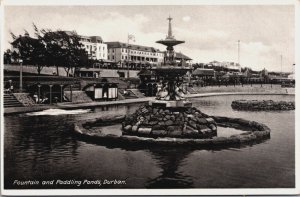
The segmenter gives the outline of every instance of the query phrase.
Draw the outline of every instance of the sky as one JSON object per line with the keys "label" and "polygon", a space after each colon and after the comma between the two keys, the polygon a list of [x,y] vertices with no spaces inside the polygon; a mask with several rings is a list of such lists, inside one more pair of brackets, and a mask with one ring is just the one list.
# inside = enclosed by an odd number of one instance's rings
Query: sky
{"label": "sky", "polygon": [[164,51],[166,47],[155,42],[166,37],[168,26],[167,16],[173,17],[172,24],[173,34],[177,40],[185,40],[185,44],[175,46],[175,51],[183,53],[192,58],[194,63],[207,63],[213,61],[229,61],[238,62],[238,40],[240,40],[240,64],[244,67],[249,67],[255,70],[261,70],[265,68],[270,71],[281,71],[281,54],[282,56],[282,72],[293,72],[295,41],[295,13],[293,5],[154,5],[132,5],[114,6],[97,5],[93,6],[6,6],[4,10],[4,49],[10,48],[11,32],[17,35],[23,35],[25,28],[33,37],[33,22],[40,29],[45,28],[75,31],[80,35],[91,36],[101,36],[105,42],[112,41],[127,42],[127,34],[134,34],[136,44],[154,47]]}

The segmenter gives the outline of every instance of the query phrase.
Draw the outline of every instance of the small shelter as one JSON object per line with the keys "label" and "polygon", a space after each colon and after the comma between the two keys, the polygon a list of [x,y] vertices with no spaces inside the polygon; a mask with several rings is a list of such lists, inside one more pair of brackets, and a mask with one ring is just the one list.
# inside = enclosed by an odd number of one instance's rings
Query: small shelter
{"label": "small shelter", "polygon": [[80,77],[95,78],[100,78],[100,74],[101,72],[99,68],[81,68],[77,71],[76,72],[76,76]]}
{"label": "small shelter", "polygon": [[116,83],[111,83],[109,82],[105,79],[104,79],[100,82],[95,83],[91,84],[88,84],[84,89],[87,95],[88,95],[96,101],[98,101],[117,100],[118,96],[118,84]]}
{"label": "small shelter", "polygon": [[198,68],[192,72],[192,76],[197,78],[200,79],[207,80],[212,79],[215,75],[215,71],[212,69],[208,69]]}
{"label": "small shelter", "polygon": [[[26,91],[30,93],[31,96],[35,99],[36,103],[45,104],[50,104],[59,102],[63,102],[72,101],[73,94],[73,90],[80,90],[81,86],[80,81],[76,79],[72,78],[63,77],[51,76],[40,76],[39,75],[38,80],[31,79],[31,77],[25,78],[24,78],[26,82],[26,88],[25,86]],[[69,96],[64,95],[67,91]]]}

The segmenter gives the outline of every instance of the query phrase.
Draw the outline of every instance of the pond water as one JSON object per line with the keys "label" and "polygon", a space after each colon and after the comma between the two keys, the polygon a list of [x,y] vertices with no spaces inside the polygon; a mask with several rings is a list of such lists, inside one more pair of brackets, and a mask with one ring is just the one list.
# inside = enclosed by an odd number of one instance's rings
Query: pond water
{"label": "pond water", "polygon": [[[192,99],[193,105],[206,114],[242,118],[263,123],[271,128],[271,138],[261,143],[239,147],[223,149],[201,149],[154,147],[156,148],[109,145],[104,145],[78,139],[71,135],[72,124],[81,120],[90,120],[103,116],[133,113],[141,104],[121,106],[100,107],[69,114],[65,113],[55,116],[51,113],[47,115],[31,114],[4,116],[4,179],[6,189],[22,188],[26,189],[41,188],[263,188],[295,188],[295,111],[281,111],[255,112],[235,111],[231,109],[231,101],[238,99],[268,99],[290,101],[294,101],[294,96],[279,96],[235,95],[233,96],[217,96]],[[23,181],[29,180],[70,181],[83,181],[88,180],[124,180],[121,184],[90,185],[84,184],[78,186],[74,184],[26,185],[22,186],[12,183],[16,180]],[[119,124],[106,128],[110,130],[118,130]],[[228,127],[220,132],[226,135]],[[233,130],[229,132],[239,132]]]}

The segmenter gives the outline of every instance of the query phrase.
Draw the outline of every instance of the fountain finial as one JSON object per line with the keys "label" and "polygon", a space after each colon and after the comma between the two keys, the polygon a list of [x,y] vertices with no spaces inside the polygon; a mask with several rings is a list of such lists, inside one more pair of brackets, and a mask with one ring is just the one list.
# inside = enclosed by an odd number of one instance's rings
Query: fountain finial
{"label": "fountain finial", "polygon": [[170,15],[168,15],[170,16],[166,19],[169,20],[169,27],[168,32],[167,39],[174,39],[174,36],[172,34],[172,30],[171,21],[172,19]]}

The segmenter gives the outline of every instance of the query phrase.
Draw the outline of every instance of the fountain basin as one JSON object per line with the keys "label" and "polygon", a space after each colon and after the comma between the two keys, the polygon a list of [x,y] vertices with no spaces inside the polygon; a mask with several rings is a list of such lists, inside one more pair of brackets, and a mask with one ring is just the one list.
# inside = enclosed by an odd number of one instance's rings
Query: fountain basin
{"label": "fountain basin", "polygon": [[[216,146],[227,147],[252,143],[258,143],[265,140],[270,138],[270,131],[269,127],[264,124],[239,118],[234,118],[218,116],[211,116],[216,122],[220,126],[230,127],[237,128],[242,128],[246,130],[246,132],[241,134],[236,135],[232,135],[228,137],[214,137],[206,139],[185,138],[165,137],[156,137],[158,138],[140,136],[122,135],[108,134],[102,133],[101,129],[91,129],[85,127],[86,122],[76,123],[74,125],[73,134],[74,134],[81,139],[89,140],[101,143],[108,143],[111,145],[121,146],[122,145],[134,145],[147,146],[151,145],[158,146],[185,146],[197,148],[206,148],[204,147],[212,148]],[[117,122],[121,122],[122,118],[119,116],[115,122],[111,117],[109,120],[115,123]],[[108,121],[105,119],[101,119],[100,122],[108,124]],[[99,120],[97,120],[95,125],[99,125]],[[93,125],[93,122],[89,122],[88,125]]]}

